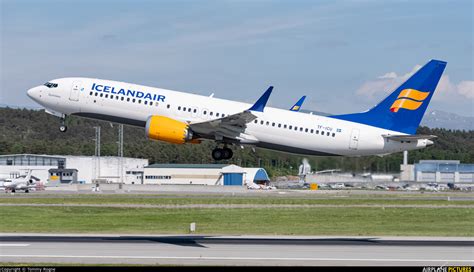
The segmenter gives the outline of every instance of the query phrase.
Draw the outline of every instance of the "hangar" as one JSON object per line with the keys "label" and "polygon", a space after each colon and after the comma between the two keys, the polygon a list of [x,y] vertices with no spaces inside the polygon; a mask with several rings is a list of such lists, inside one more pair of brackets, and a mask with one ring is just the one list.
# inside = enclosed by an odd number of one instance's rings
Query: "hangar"
{"label": "hangar", "polygon": [[413,164],[401,165],[401,180],[413,180],[419,182],[455,183],[474,183],[474,164],[464,164],[457,160],[421,160],[417,163]]}
{"label": "hangar", "polygon": [[[142,183],[142,177],[136,172],[143,173],[143,167],[148,165],[148,160],[134,158],[106,156],[99,157],[91,156],[50,155],[26,154],[13,154],[9,155],[0,155],[0,175],[7,176],[13,173],[24,174],[27,170],[32,169],[32,175],[36,177],[44,183],[48,183],[51,185],[62,183],[92,183],[94,179],[103,182],[114,183],[122,182],[127,184]],[[133,171],[136,169],[141,169],[141,171]]]}
{"label": "hangar", "polygon": [[260,184],[267,184],[270,180],[266,171],[262,168],[245,168],[230,164],[152,164],[144,168],[144,184],[158,184],[162,185],[169,184],[189,184],[212,185],[239,186],[248,185],[253,183]]}

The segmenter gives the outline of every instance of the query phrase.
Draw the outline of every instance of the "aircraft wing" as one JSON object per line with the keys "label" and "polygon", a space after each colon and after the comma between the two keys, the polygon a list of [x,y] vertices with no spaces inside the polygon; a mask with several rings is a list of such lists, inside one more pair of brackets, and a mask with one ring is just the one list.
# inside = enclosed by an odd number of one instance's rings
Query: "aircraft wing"
{"label": "aircraft wing", "polygon": [[395,141],[400,141],[398,142],[405,141],[409,141],[422,140],[424,139],[428,140],[433,139],[438,137],[434,135],[382,135],[384,138]]}
{"label": "aircraft wing", "polygon": [[245,133],[245,129],[247,128],[247,124],[251,122],[258,117],[252,113],[252,111],[263,112],[266,104],[272,91],[273,87],[271,85],[267,90],[257,101],[252,107],[242,112],[215,119],[208,121],[190,124],[189,126],[191,130],[204,138],[211,138],[217,140],[222,140],[225,138],[242,143],[255,143],[259,141],[253,136]]}

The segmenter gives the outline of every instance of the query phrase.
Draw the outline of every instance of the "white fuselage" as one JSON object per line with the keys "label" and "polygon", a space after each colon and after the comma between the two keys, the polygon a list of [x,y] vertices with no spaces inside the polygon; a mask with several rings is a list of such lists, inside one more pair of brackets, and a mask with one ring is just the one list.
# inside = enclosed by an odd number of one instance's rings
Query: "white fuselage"
{"label": "white fuselage", "polygon": [[[46,108],[46,112],[59,116],[72,114],[87,117],[140,126],[144,127],[149,116],[156,115],[164,116],[191,124],[221,118],[223,114],[227,116],[249,109],[252,105],[245,103],[181,92],[114,81],[86,78],[63,78],[49,82],[56,83],[57,87],[38,86],[29,90],[28,95],[34,100]],[[245,134],[251,135],[257,139],[255,146],[299,154],[318,155],[342,155],[346,156],[379,155],[408,150],[423,148],[428,144],[428,140],[417,140],[406,142],[388,141],[381,135],[405,135],[402,133],[333,118],[269,107],[265,107],[264,112],[251,112],[259,118],[247,124]]]}

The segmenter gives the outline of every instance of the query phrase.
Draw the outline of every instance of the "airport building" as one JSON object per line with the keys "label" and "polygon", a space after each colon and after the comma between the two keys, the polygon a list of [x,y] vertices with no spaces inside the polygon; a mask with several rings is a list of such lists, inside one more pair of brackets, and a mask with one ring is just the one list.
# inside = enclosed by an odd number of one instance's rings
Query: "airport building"
{"label": "airport building", "polygon": [[401,181],[408,181],[446,183],[474,183],[474,164],[463,164],[456,160],[420,160],[419,162],[412,165],[408,164],[401,164]]}
{"label": "airport building", "polygon": [[143,169],[148,163],[148,159],[143,159],[106,156],[102,157],[88,156],[39,155],[35,154],[13,154],[11,155],[0,155],[0,176],[3,178],[18,174],[23,174],[30,169],[33,170],[32,175],[39,179],[41,182],[50,184],[89,183],[95,182],[112,183],[117,183],[122,182],[128,184],[143,183],[142,175]]}
{"label": "airport building", "polygon": [[262,168],[244,168],[231,164],[152,164],[144,168],[144,184],[158,184],[162,185],[169,184],[188,184],[213,185],[236,186],[240,186],[252,184],[267,184],[270,180],[266,171]]}

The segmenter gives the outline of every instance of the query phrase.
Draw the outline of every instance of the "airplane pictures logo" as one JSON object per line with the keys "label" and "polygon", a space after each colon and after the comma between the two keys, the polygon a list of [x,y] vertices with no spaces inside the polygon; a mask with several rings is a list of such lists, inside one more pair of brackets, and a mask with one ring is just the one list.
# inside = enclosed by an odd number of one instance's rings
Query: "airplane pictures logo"
{"label": "airplane pictures logo", "polygon": [[390,109],[391,112],[397,112],[401,108],[409,110],[415,110],[419,108],[422,104],[424,100],[428,97],[429,93],[430,92],[423,92],[413,89],[403,89],[395,101],[391,106]]}

